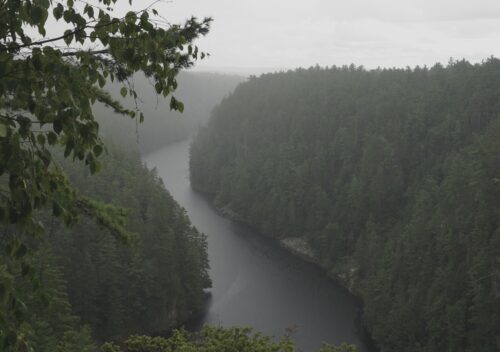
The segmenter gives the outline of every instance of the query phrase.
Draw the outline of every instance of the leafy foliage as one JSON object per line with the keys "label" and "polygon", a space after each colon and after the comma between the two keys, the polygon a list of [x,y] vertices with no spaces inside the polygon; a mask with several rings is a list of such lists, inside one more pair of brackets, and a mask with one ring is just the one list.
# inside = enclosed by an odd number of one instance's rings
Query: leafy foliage
{"label": "leafy foliage", "polygon": [[500,330],[500,207],[500,158],[500,61],[492,58],[476,65],[463,61],[428,68],[364,70],[360,67],[313,68],[261,76],[241,85],[217,107],[206,129],[202,129],[191,147],[191,183],[194,188],[213,195],[217,206],[229,209],[245,222],[278,239],[300,237],[309,243],[319,263],[365,301],[364,321],[383,351],[496,351],[500,349],[498,334]]}
{"label": "leafy foliage", "polygon": [[[107,226],[120,241],[130,241],[129,235],[114,216],[121,210],[82,197],[71,185],[53,156],[54,147],[61,147],[65,157],[83,161],[92,174],[100,169],[98,158],[105,150],[98,134],[99,126],[92,113],[92,104],[101,102],[120,114],[143,119],[143,114],[136,109],[125,109],[103,89],[107,81],[122,82],[121,94],[138,98],[131,81],[132,74],[141,71],[154,82],[156,92],[166,97],[176,89],[176,76],[179,70],[192,66],[194,61],[205,56],[193,43],[196,38],[207,33],[211,19],[199,20],[192,18],[182,25],[170,25],[151,7],[138,11],[130,11],[120,17],[114,17],[112,13],[116,0],[79,1],[23,0],[4,0],[0,4],[0,223],[15,228],[2,238],[2,248],[9,257],[1,264],[0,291],[0,347],[26,350],[28,337],[24,332],[25,319],[30,313],[27,305],[20,297],[15,287],[16,277],[20,275],[30,282],[26,289],[36,291],[40,284],[26,254],[30,241],[36,243],[44,233],[44,223],[37,218],[38,212],[49,207],[54,217],[62,218],[66,224],[75,224],[80,213],[94,216],[99,224]],[[53,37],[45,28],[50,21],[57,22],[66,29]],[[172,95],[169,107],[182,111],[184,105]]]}
{"label": "leafy foliage", "polygon": [[[109,343],[104,344],[101,348],[102,352],[186,352],[227,352],[231,351],[246,352],[295,352],[297,350],[292,341],[283,336],[279,341],[268,336],[264,336],[247,328],[220,328],[206,326],[200,333],[191,336],[184,331],[174,331],[173,335],[169,338],[142,336],[132,336],[126,340],[122,350],[119,346]],[[324,346],[317,352],[355,352],[356,348],[352,345],[343,344],[339,346],[329,345]]]}
{"label": "leafy foliage", "polygon": [[[50,1],[12,1],[3,1],[0,7],[0,127],[0,173],[8,177],[8,188],[2,190],[0,208],[1,221],[13,223],[30,232],[39,232],[41,225],[33,221],[32,211],[52,203],[54,215],[63,217],[67,223],[74,222],[77,211],[76,196],[52,158],[49,146],[59,145],[63,147],[65,156],[84,161],[93,174],[99,167],[98,158],[104,149],[98,135],[98,125],[92,113],[92,105],[98,100],[118,112],[134,117],[138,112],[124,108],[106,92],[102,90],[107,80],[123,82],[122,96],[129,94],[137,99],[137,94],[128,80],[134,72],[141,71],[154,80],[157,93],[166,96],[178,86],[175,77],[180,69],[191,66],[201,53],[191,43],[196,37],[207,33],[210,19],[199,22],[193,18],[184,25],[162,25],[161,21],[150,19],[152,9],[129,13],[119,18],[110,16],[110,12],[115,1],[99,0],[96,5],[86,4],[82,10],[71,1],[54,4]],[[70,27],[63,35],[44,39],[32,39],[26,32],[26,26],[36,27],[43,38],[46,34],[45,26],[49,17],[64,22]],[[170,108],[182,110],[183,105],[172,96]],[[64,39],[69,48],[63,50],[55,44]],[[99,49],[94,50],[85,48],[92,43]]]}

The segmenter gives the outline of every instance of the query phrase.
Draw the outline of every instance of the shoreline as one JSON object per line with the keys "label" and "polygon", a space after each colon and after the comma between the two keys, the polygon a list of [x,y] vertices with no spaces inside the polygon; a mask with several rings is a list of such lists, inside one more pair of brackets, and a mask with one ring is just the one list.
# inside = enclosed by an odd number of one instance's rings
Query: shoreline
{"label": "shoreline", "polygon": [[214,201],[215,195],[212,193],[195,187],[190,183],[191,189],[207,198],[207,199],[219,215],[227,219],[248,227],[260,236],[270,240],[279,247],[288,253],[301,260],[314,266],[325,274],[325,276],[347,292],[360,303],[360,308],[355,323],[359,335],[370,351],[377,352],[380,350],[377,343],[372,337],[371,333],[363,322],[364,301],[360,293],[355,290],[353,286],[352,279],[350,286],[347,279],[340,276],[322,265],[312,252],[312,248],[301,248],[294,245],[300,240],[299,244],[303,244],[306,242],[301,238],[286,238],[281,240],[262,232],[237,213],[231,209],[218,206]]}

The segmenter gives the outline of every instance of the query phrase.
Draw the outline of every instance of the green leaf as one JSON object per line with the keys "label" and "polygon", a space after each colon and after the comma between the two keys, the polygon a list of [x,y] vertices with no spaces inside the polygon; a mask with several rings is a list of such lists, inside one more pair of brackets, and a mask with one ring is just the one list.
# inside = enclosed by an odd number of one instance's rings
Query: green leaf
{"label": "green leaf", "polygon": [[31,9],[31,19],[33,22],[38,24],[39,23],[42,21],[43,14],[43,10],[39,7],[37,6],[33,6]]}
{"label": "green leaf", "polygon": [[92,6],[87,4],[85,8],[85,9],[87,13],[90,18],[94,18],[94,10]]}
{"label": "green leaf", "polygon": [[170,109],[172,110],[176,110],[182,113],[184,110],[184,104],[176,99],[176,98],[172,96],[170,102]]}
{"label": "green leaf", "polygon": [[74,34],[72,30],[66,30],[64,33],[64,39],[65,43],[69,46],[73,40]]}
{"label": "green leaf", "polygon": [[159,82],[158,81],[155,85],[155,89],[158,94],[162,94],[161,93],[163,89],[163,85]]}
{"label": "green leaf", "polygon": [[177,104],[177,110],[182,113],[183,113],[184,109],[184,105],[183,103],[178,101]]}
{"label": "green leaf", "polygon": [[133,11],[129,11],[125,16],[126,22],[131,23],[131,24],[136,22],[137,18],[137,16],[135,12]]}
{"label": "green leaf", "polygon": [[126,87],[122,87],[120,91],[120,93],[122,97],[126,97],[127,93],[127,89]]}
{"label": "green leaf", "polygon": [[100,88],[103,88],[104,87],[106,82],[105,78],[101,75],[99,75],[98,78],[98,83]]}
{"label": "green leaf", "polygon": [[62,17],[64,9],[64,8],[59,2],[56,7],[53,10],[53,14],[56,20],[58,20]]}

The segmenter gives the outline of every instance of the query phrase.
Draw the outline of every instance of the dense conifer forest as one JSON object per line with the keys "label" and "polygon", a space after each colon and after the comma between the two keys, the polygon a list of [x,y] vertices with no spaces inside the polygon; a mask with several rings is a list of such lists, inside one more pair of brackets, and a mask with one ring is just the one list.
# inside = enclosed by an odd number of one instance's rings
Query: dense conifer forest
{"label": "dense conifer forest", "polygon": [[201,129],[191,148],[190,173],[192,188],[213,195],[215,204],[226,213],[289,245],[295,243],[297,252],[312,253],[312,257],[364,301],[363,321],[383,352],[424,351],[475,351],[494,352],[500,349],[500,143],[500,60],[492,58],[478,64],[455,60],[445,66],[369,70],[353,66],[302,69],[254,77],[242,84],[215,109],[207,127]]}
{"label": "dense conifer forest", "polygon": [[[19,272],[19,298],[30,307],[29,316],[22,327],[22,333],[29,336],[33,347],[38,352],[69,351],[93,351],[101,342],[113,340],[119,341],[132,334],[152,334],[163,333],[185,321],[204,303],[204,289],[210,286],[205,237],[192,226],[183,209],[173,200],[154,171],[148,171],[142,163],[138,153],[125,152],[115,147],[109,147],[109,154],[102,158],[103,168],[98,175],[92,175],[81,165],[67,161],[62,163],[73,184],[86,196],[114,205],[115,219],[121,219],[122,224],[131,235],[131,242],[126,244],[116,238],[89,218],[82,215],[79,224],[69,228],[60,221],[44,213],[39,214],[39,220],[46,222],[47,234],[44,241],[31,241],[29,263],[41,287],[38,291],[23,290],[22,282],[26,279],[25,286],[31,283]],[[2,238],[6,242],[15,232],[15,228],[3,227]],[[5,255],[0,262],[9,263],[9,258]]]}
{"label": "dense conifer forest", "polygon": [[[176,329],[211,301],[203,321],[225,325],[265,317],[255,327],[279,335],[273,307],[287,320],[301,320],[320,335],[305,335],[319,352],[356,352],[355,344],[319,345],[324,341],[353,341],[365,352],[365,345],[353,325],[358,301],[330,281],[332,277],[363,301],[362,320],[381,352],[496,352],[500,350],[500,62],[492,57],[478,64],[451,60],[447,66],[368,70],[354,66],[301,69],[249,78],[187,71],[211,55],[199,43],[218,52],[209,67],[235,67],[256,72],[258,66],[290,67],[348,57],[384,65],[440,57],[449,52],[477,58],[495,33],[488,21],[498,20],[499,8],[489,4],[469,7],[456,3],[450,13],[419,0],[411,4],[356,2],[353,7],[324,1],[298,8],[299,2],[269,2],[247,7],[210,3],[209,12],[221,18],[216,40],[205,42],[214,18],[177,15],[207,11],[206,3],[161,1],[73,0],[0,0],[0,352],[300,352],[291,339],[296,324],[292,321],[282,337],[268,336],[245,327],[206,326],[192,333]],[[166,190],[161,178],[185,191],[187,149],[175,149],[170,160],[165,149],[157,171],[148,169],[140,157],[167,144],[185,138],[202,126],[191,146],[190,173],[192,187],[213,197],[213,202],[226,215],[251,226],[239,226],[220,218],[201,196],[201,208],[185,202],[196,223],[206,227],[207,237],[192,225],[185,211]],[[271,246],[264,249],[240,240],[236,247],[226,235],[241,234],[238,240],[255,239],[250,232],[269,236],[286,249],[322,267],[315,283],[323,280],[332,286],[302,285],[320,304],[299,294],[290,279],[301,278],[298,265],[281,262],[280,253],[311,269],[319,269]],[[392,42],[387,29],[400,28],[402,37]],[[235,308],[228,320],[214,308]],[[288,281],[277,290],[270,289],[278,277]],[[214,270],[209,278],[208,237]],[[164,167],[179,167],[167,178]],[[285,316],[283,312],[298,312],[299,318]],[[212,301],[206,300],[213,281]],[[334,295],[337,289],[351,300]],[[336,316],[338,323],[320,318]],[[200,196],[185,192],[191,201]]]}

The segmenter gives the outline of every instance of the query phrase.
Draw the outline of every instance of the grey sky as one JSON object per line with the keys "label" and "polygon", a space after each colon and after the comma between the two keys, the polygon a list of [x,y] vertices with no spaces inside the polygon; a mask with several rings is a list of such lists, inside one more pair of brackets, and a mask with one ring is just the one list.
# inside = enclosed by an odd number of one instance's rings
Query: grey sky
{"label": "grey sky", "polygon": [[199,17],[210,16],[215,20],[211,33],[198,44],[201,48],[211,53],[211,58],[198,64],[199,70],[239,70],[256,73],[268,69],[281,69],[315,65],[339,65],[353,63],[371,68],[375,67],[429,65],[439,62],[446,63],[450,57],[479,61],[491,55],[500,56],[500,0],[476,0],[472,1],[454,0],[299,0],[174,0],[155,6],[166,18],[177,22],[191,15]]}
{"label": "grey sky", "polygon": [[[193,15],[200,18],[209,16],[214,18],[212,29],[208,36],[197,43],[202,50],[210,53],[211,57],[198,63],[195,70],[252,74],[299,67],[342,65],[352,63],[370,68],[380,67],[432,65],[438,62],[447,63],[450,57],[478,62],[492,55],[500,58],[500,0],[243,0],[161,0],[153,6],[170,22],[178,23]],[[155,0],[133,0],[133,8],[137,10],[149,5]],[[130,10],[127,0],[120,0],[115,15]],[[64,23],[51,24],[49,31],[60,32]]]}

